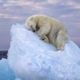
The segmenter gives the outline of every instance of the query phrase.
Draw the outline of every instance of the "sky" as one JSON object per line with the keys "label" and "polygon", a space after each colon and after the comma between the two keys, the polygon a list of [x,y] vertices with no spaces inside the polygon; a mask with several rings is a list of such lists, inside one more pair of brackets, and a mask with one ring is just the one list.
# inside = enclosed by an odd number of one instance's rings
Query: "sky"
{"label": "sky", "polygon": [[50,16],[59,20],[66,26],[68,30],[69,38],[72,40],[80,47],[80,0],[0,0],[0,50],[5,50],[9,49],[10,45],[10,40],[11,38],[10,33],[10,29],[12,24],[20,23],[24,23],[27,18],[28,17],[32,15],[42,14]]}

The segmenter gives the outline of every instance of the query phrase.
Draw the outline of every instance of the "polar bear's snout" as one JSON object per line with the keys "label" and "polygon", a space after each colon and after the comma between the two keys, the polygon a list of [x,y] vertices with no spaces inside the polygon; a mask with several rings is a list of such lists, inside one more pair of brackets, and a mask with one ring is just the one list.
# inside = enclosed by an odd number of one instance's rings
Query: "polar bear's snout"
{"label": "polar bear's snout", "polygon": [[35,30],[31,24],[31,30],[34,32],[36,32],[36,28]]}

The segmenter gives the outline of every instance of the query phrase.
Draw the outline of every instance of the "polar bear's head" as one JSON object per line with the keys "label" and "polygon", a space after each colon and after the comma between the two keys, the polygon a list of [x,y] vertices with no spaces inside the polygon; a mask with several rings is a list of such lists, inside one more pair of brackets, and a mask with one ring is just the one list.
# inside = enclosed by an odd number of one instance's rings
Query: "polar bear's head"
{"label": "polar bear's head", "polygon": [[34,17],[30,17],[26,20],[25,25],[26,26],[28,30],[30,30],[34,32],[36,31],[36,24],[37,24]]}

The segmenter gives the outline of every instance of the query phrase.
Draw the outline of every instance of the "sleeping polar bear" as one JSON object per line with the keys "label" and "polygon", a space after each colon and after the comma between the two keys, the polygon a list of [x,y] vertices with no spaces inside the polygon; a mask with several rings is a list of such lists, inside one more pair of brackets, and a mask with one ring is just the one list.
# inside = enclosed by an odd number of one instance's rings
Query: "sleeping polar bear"
{"label": "sleeping polar bear", "polygon": [[27,19],[25,22],[25,27],[30,30],[32,30],[32,31],[37,33],[40,38],[46,42],[51,43],[54,45],[55,45],[55,47],[59,50],[64,50],[64,45],[65,47],[66,42],[68,42],[68,33],[66,27],[60,22],[55,19],[52,18],[48,16],[42,15],[34,15],[32,16],[31,16],[28,18]]}

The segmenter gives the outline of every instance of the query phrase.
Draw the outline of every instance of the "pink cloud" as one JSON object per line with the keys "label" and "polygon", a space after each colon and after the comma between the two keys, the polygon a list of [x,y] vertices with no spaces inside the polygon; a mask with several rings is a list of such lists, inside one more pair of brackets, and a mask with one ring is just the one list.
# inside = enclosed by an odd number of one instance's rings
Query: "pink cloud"
{"label": "pink cloud", "polygon": [[10,14],[2,13],[0,13],[0,17],[3,18],[14,19],[19,20],[23,18],[19,16],[14,16]]}
{"label": "pink cloud", "polygon": [[70,1],[69,1],[65,4],[73,8],[80,9],[80,3],[76,2],[72,0]]}
{"label": "pink cloud", "polygon": [[66,18],[74,16],[73,14],[64,14],[60,16],[62,18]]}

